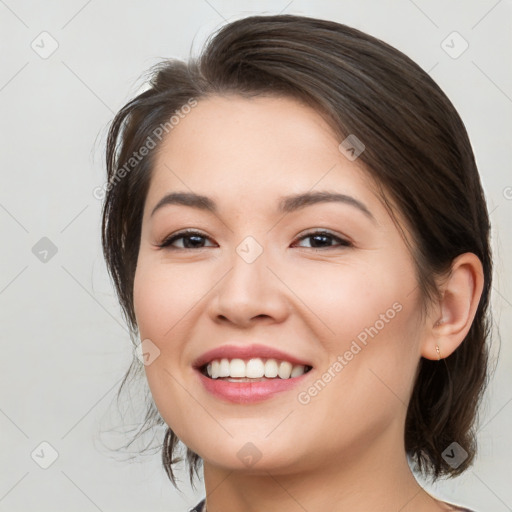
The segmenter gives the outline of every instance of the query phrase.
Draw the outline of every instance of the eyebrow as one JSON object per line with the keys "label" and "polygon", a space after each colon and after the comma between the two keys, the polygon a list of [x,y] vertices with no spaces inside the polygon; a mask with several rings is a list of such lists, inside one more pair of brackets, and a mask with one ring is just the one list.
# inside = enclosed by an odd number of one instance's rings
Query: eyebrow
{"label": "eyebrow", "polygon": [[[356,208],[372,221],[376,223],[376,219],[366,205],[357,199],[348,195],[335,192],[324,191],[302,193],[281,197],[279,204],[279,211],[283,213],[289,213],[314,204],[329,202],[336,202],[346,204]],[[175,192],[164,195],[150,213],[152,217],[156,211],[167,205],[181,205],[190,207],[217,214],[218,210],[216,203],[209,197],[190,192]]]}

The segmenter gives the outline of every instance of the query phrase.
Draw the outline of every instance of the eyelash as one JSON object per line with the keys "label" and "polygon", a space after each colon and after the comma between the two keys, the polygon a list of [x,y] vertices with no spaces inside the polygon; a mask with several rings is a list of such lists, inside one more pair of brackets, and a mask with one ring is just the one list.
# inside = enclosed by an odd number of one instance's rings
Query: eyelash
{"label": "eyelash", "polygon": [[[177,240],[193,236],[197,236],[209,240],[211,243],[211,239],[200,232],[192,230],[185,230],[170,236],[161,243],[156,245],[161,249],[178,250],[193,250],[191,251],[207,248],[205,247],[201,247],[197,249],[191,248],[172,247],[171,244]],[[352,247],[352,243],[329,232],[324,230],[317,230],[319,231],[308,232],[295,240],[299,241],[319,235],[327,236],[339,242],[339,246],[330,246],[317,248],[313,247],[309,247],[309,249],[325,249],[333,249],[337,247]]]}

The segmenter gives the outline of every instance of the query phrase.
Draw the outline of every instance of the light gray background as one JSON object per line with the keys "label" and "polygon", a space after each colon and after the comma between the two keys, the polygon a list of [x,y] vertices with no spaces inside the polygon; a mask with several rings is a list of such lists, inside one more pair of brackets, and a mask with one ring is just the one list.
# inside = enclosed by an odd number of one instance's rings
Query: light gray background
{"label": "light gray background", "polygon": [[[93,197],[93,189],[104,184],[103,152],[107,125],[117,110],[141,88],[141,73],[163,57],[188,57],[190,50],[197,52],[206,36],[226,22],[253,13],[293,13],[325,18],[351,25],[378,37],[400,49],[430,73],[456,106],[469,132],[491,211],[496,270],[493,291],[493,310],[502,338],[499,365],[488,392],[478,437],[481,450],[475,465],[463,477],[428,488],[445,499],[474,507],[480,512],[512,511],[511,463],[512,357],[510,342],[512,303],[511,271],[506,265],[511,250],[512,178],[510,170],[512,130],[512,2],[507,0],[463,1],[426,0],[366,1],[234,1],[212,0],[127,2],[98,0],[46,1],[0,0],[1,59],[0,88],[2,169],[0,195],[0,222],[2,237],[0,288],[1,377],[0,394],[1,461],[0,478],[0,511],[184,511],[205,495],[202,488],[190,491],[185,472],[180,473],[183,495],[173,489],[161,467],[159,452],[130,463],[106,449],[101,440],[122,444],[124,437],[100,435],[101,431],[120,425],[113,402],[118,385],[131,358],[131,346],[102,258],[100,243],[100,202]],[[456,30],[470,46],[456,59],[447,53],[441,43]],[[31,250],[42,237],[48,237],[58,250],[43,263]],[[52,451],[40,443],[47,442],[58,452],[58,459],[44,470],[30,456],[42,463]],[[462,41],[451,38],[452,53],[460,50]],[[43,54],[50,51],[54,39],[59,46],[51,56]],[[137,420],[137,396],[135,400],[131,423]],[[495,336],[493,355],[498,353],[499,339]]]}

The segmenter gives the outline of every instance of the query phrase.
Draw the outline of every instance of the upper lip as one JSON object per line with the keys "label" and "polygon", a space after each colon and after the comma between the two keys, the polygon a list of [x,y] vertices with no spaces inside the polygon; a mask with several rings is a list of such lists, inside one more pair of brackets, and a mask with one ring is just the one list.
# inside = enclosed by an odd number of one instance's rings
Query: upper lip
{"label": "upper lip", "polygon": [[311,364],[301,359],[281,350],[268,346],[259,344],[255,344],[239,346],[240,345],[227,344],[215,348],[204,353],[193,362],[193,367],[200,368],[215,359],[220,359],[224,358],[231,359],[237,358],[241,359],[262,358],[272,358],[292,363],[296,365],[312,366]]}

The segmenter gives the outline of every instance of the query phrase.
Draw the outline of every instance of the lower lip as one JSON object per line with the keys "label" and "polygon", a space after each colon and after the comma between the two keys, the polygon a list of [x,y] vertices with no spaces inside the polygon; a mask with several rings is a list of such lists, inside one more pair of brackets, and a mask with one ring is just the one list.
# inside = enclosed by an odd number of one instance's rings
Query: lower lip
{"label": "lower lip", "polygon": [[296,386],[304,382],[305,379],[313,370],[297,377],[286,379],[277,378],[254,382],[233,382],[217,379],[212,379],[205,376],[200,370],[196,370],[205,389],[216,397],[226,400],[232,403],[244,404],[260,402],[268,399],[279,393],[290,390]]}

